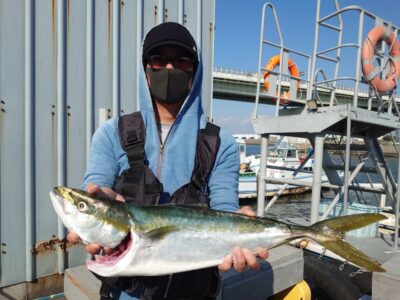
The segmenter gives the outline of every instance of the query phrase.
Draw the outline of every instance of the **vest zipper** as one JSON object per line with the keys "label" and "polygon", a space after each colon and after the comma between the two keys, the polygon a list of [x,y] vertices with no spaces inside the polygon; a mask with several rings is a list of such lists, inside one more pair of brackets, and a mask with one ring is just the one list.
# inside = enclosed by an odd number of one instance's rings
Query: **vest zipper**
{"label": "vest zipper", "polygon": [[174,127],[174,125],[176,121],[176,118],[175,120],[172,124],[169,131],[168,132],[164,142],[163,144],[162,141],[160,133],[159,134],[160,151],[159,158],[157,166],[157,175],[156,173],[157,178],[161,181],[161,174],[163,161],[164,151],[166,145],[170,135]]}
{"label": "vest zipper", "polygon": [[161,182],[161,177],[160,179],[161,173],[161,169],[163,160],[164,150],[164,144],[161,143],[161,140],[160,143],[160,150],[158,162],[157,169],[157,177]]}

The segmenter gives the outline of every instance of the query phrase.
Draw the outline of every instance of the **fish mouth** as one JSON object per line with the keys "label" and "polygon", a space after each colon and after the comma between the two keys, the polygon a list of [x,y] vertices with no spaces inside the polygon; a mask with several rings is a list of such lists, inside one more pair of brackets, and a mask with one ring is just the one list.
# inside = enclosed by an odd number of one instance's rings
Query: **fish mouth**
{"label": "fish mouth", "polygon": [[96,255],[94,256],[94,260],[89,260],[87,261],[87,265],[90,269],[91,266],[100,266],[102,267],[113,266],[127,254],[131,248],[133,244],[133,234],[131,231],[121,242],[118,246],[115,247],[111,253],[107,254],[105,253],[101,255]]}
{"label": "fish mouth", "polygon": [[55,210],[60,217],[64,214],[67,215],[70,213],[68,209],[67,208],[67,203],[59,192],[58,190],[54,189],[51,191],[50,192],[50,197],[52,201],[53,206]]}
{"label": "fish mouth", "polygon": [[72,207],[73,202],[70,198],[67,193],[68,189],[64,187],[54,187],[50,192],[50,197],[52,201],[53,205],[55,209],[58,214],[62,211],[63,213],[67,215],[71,213],[71,211],[74,211],[73,206]]}
{"label": "fish mouth", "polygon": [[61,186],[57,186],[59,187],[54,187],[52,191],[50,192],[56,195],[60,198],[72,203],[74,202],[72,198],[71,197],[71,193],[73,190],[73,189]]}

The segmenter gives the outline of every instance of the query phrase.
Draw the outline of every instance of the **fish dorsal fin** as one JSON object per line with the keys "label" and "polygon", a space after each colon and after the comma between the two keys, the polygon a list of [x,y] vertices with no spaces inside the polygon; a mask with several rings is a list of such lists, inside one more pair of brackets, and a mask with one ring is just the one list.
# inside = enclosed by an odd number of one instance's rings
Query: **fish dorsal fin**
{"label": "fish dorsal fin", "polygon": [[179,228],[173,225],[169,225],[171,226],[166,226],[154,229],[147,232],[144,235],[152,241],[157,241],[162,239],[167,235],[171,233],[179,230]]}

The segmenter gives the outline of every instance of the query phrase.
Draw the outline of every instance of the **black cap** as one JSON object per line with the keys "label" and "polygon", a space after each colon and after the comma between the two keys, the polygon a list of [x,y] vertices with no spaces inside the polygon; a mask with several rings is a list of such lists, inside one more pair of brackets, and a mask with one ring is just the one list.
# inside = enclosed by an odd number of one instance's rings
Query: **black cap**
{"label": "black cap", "polygon": [[167,22],[156,26],[149,31],[145,38],[143,45],[143,62],[145,62],[146,57],[151,51],[158,47],[166,45],[174,45],[179,46],[185,49],[192,55],[196,62],[198,61],[197,54],[197,48],[196,43],[193,37],[189,31],[186,27],[178,23],[172,22]]}

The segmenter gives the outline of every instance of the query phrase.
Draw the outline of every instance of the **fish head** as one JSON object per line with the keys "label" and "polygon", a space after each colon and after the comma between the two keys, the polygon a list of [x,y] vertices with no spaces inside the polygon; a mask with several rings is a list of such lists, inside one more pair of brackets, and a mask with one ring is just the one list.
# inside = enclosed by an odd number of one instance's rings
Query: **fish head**
{"label": "fish head", "polygon": [[63,223],[65,227],[79,235],[84,243],[97,243],[104,247],[114,248],[120,244],[130,232],[132,226],[130,215],[123,202],[97,197],[81,190],[64,187],[55,187],[50,193],[51,200],[54,208],[58,216]]}

